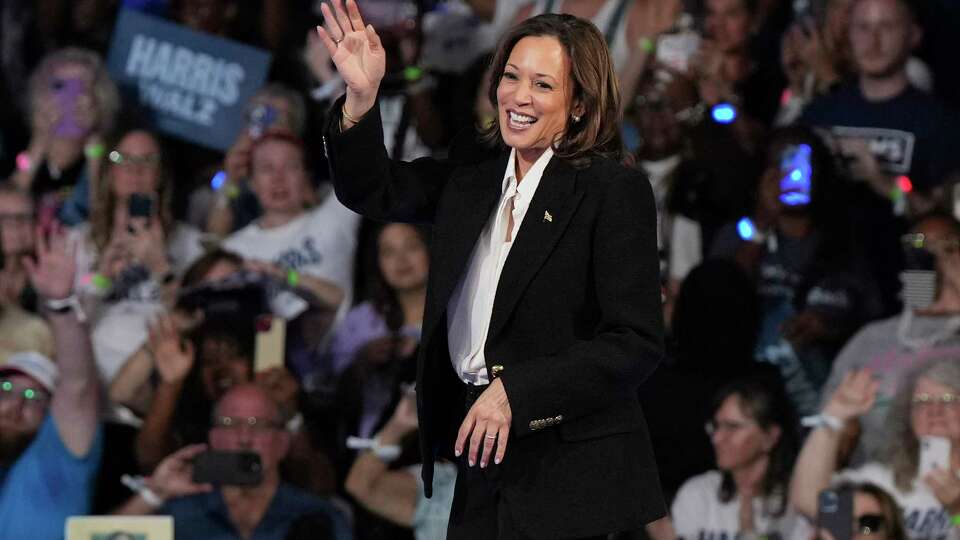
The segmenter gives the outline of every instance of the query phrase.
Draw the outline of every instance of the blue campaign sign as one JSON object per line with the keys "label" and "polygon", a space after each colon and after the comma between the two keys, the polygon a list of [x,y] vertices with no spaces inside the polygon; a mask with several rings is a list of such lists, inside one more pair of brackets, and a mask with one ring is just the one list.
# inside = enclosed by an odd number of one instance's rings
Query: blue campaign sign
{"label": "blue campaign sign", "polygon": [[271,58],[270,54],[262,50],[225,39],[193,31],[168,21],[131,10],[122,10],[116,24],[108,59],[108,71],[126,95],[134,98],[147,112],[152,113],[155,127],[162,132],[214,149],[225,150],[232,144],[243,122],[243,112],[246,102],[264,83]]}

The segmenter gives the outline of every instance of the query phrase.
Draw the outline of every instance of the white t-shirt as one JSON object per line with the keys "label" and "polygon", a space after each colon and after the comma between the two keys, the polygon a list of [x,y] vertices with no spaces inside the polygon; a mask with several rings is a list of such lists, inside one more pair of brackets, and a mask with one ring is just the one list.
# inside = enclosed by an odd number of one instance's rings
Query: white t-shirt
{"label": "white t-shirt", "polygon": [[951,517],[921,478],[915,478],[912,491],[904,492],[895,485],[892,468],[872,461],[856,469],[849,469],[839,472],[835,477],[835,481],[847,481],[859,483],[871,483],[885,490],[892,496],[903,511],[904,522],[910,540],[939,540],[944,539],[957,540],[960,536],[951,524]]}
{"label": "white t-shirt", "polygon": [[[293,270],[332,282],[343,290],[345,298],[338,310],[338,321],[352,304],[353,268],[360,217],[342,205],[331,192],[320,205],[282,226],[266,229],[254,222],[228,237],[223,243],[223,247],[240,255],[246,259],[272,262],[282,268]],[[282,293],[273,301],[275,313],[288,319],[294,318],[306,309],[307,303],[290,293]]]}
{"label": "white t-shirt", "polygon": [[[686,540],[734,540],[740,529],[739,517],[740,505],[739,498],[735,496],[731,501],[724,503],[718,498],[723,475],[718,471],[710,471],[690,479],[683,484],[675,497],[671,510],[671,517],[677,537]],[[778,503],[774,498],[766,502],[756,497],[753,502],[754,526],[756,532],[760,534],[778,533],[781,538],[791,538],[794,527],[798,526],[800,520],[797,514],[789,510],[780,516],[769,515],[764,508],[775,509]]]}
{"label": "white t-shirt", "polygon": [[[164,309],[160,297],[161,285],[152,279],[146,279],[130,287],[121,298],[113,298],[101,303],[97,312],[92,315],[91,338],[96,362],[102,381],[108,385],[126,361],[145,342],[150,322]],[[202,234],[193,227],[178,222],[174,227],[167,241],[167,254],[173,272],[179,275],[203,253]],[[71,241],[77,242],[76,261],[76,290],[86,293],[99,295],[90,279],[97,269],[99,254],[91,236],[89,224],[83,223],[70,230]]]}

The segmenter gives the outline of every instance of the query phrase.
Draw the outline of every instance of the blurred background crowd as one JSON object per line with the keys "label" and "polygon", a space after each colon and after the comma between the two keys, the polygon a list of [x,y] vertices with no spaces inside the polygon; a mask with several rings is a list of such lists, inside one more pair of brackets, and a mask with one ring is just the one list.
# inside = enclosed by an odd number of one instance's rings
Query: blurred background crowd
{"label": "blurred background crowd", "polygon": [[[422,497],[413,385],[430,256],[429,228],[368,222],[342,206],[332,193],[321,134],[325,116],[344,88],[315,32],[323,0],[6,0],[0,3],[0,274],[0,537],[61,539],[68,515],[173,515],[177,539],[443,538],[457,469],[439,464],[432,499]],[[645,171],[656,197],[667,356],[638,394],[650,427],[669,516],[641,531],[623,531],[621,538],[722,540],[767,537],[811,538],[823,488],[835,485],[852,494],[853,537],[960,539],[960,202],[960,78],[955,57],[960,4],[947,0],[357,0],[388,50],[387,73],[379,98],[387,151],[394,159],[441,156],[460,130],[491,121],[486,65],[499,37],[513,22],[545,12],[565,12],[592,20],[606,38],[621,81],[624,137],[632,165]],[[107,66],[117,19],[127,9],[270,53],[268,80],[244,105],[242,125],[226,152],[186,140],[161,127],[135,96],[119,87]],[[193,460],[210,449],[252,451],[262,464],[252,486],[195,483]],[[64,321],[64,310],[83,316],[83,327]]]}

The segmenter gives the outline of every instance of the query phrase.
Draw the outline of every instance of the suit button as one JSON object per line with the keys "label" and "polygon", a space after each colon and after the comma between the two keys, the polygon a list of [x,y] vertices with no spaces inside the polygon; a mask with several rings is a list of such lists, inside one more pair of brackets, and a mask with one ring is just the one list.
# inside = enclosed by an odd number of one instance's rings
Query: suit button
{"label": "suit button", "polygon": [[505,369],[502,365],[497,364],[492,366],[491,367],[491,373],[493,378],[494,378],[498,377],[500,373]]}
{"label": "suit button", "polygon": [[557,415],[554,419],[555,422],[558,423],[562,421],[563,420],[563,416],[561,415]]}
{"label": "suit button", "polygon": [[529,426],[531,430],[535,430],[539,429],[539,425],[537,421],[536,420],[529,422]]}

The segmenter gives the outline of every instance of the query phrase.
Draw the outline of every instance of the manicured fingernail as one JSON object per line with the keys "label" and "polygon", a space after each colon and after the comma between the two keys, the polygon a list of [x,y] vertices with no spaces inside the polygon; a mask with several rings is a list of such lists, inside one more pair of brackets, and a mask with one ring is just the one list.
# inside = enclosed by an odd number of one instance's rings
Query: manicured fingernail
{"label": "manicured fingernail", "polygon": [[461,456],[462,452],[462,449],[458,448],[456,449],[455,450],[455,454],[457,457]]}
{"label": "manicured fingernail", "polygon": [[495,463],[495,464],[499,465],[501,463],[501,459],[500,457],[496,457],[494,461]]}
{"label": "manicured fingernail", "polygon": [[471,459],[469,461],[469,466],[472,467],[475,465],[475,460]]}

